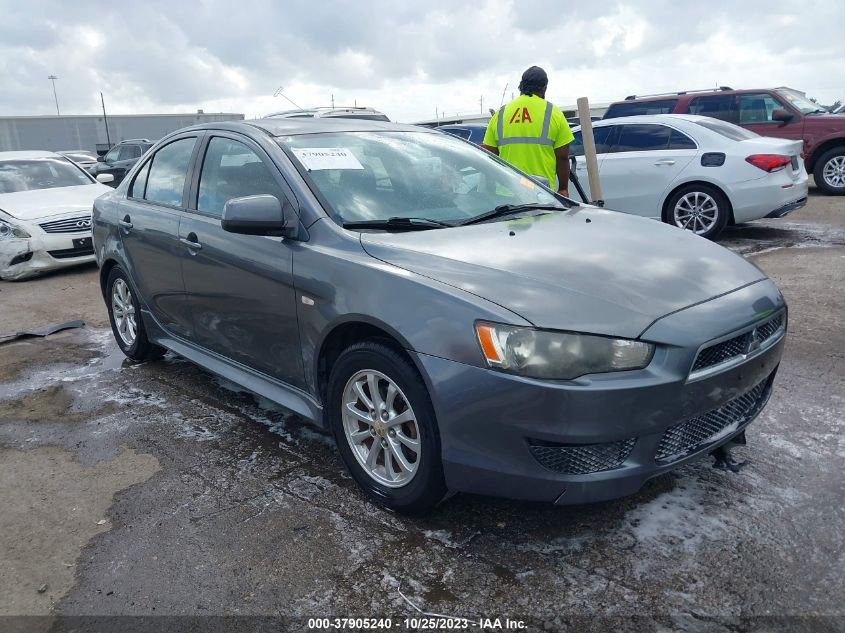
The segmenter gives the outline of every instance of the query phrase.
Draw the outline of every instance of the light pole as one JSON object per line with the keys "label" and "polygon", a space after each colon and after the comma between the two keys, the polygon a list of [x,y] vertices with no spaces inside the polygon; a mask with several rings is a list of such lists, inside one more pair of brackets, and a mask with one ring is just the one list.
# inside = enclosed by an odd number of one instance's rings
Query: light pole
{"label": "light pole", "polygon": [[47,79],[51,80],[53,89],[55,102],[57,111],[57,115],[61,116],[60,115],[59,107],[56,90],[55,81],[59,78],[54,75],[50,75]]}

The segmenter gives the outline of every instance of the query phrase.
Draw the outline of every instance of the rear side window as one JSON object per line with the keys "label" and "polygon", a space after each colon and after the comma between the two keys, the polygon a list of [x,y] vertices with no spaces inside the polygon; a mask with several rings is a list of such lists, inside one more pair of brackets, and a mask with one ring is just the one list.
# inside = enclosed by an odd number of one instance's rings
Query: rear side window
{"label": "rear side window", "polygon": [[[610,152],[610,145],[612,138],[612,132],[618,126],[607,125],[598,127],[594,127],[593,131],[597,154],[603,154]],[[583,141],[582,132],[580,130],[574,133],[574,141],[569,145],[570,151],[570,155],[579,156],[584,155]]]}
{"label": "rear side window", "polygon": [[760,137],[759,135],[749,130],[730,123],[713,119],[707,119],[696,121],[696,124],[732,140],[739,141]]}
{"label": "rear side window", "polygon": [[284,195],[267,166],[257,154],[245,144],[231,139],[220,137],[213,137],[208,144],[200,176],[197,209],[202,212],[222,217],[224,206],[229,199],[246,196],[266,194],[273,195],[283,202]]}
{"label": "rear side window", "polygon": [[188,167],[196,141],[196,138],[185,138],[173,142],[159,149],[153,157],[149,169],[144,199],[155,203],[173,206],[181,206]]}
{"label": "rear side window", "polygon": [[736,102],[734,95],[713,95],[693,98],[687,110],[688,114],[693,114],[712,117],[718,119],[734,123],[737,121]]}
{"label": "rear side window", "polygon": [[670,136],[669,149],[674,150],[697,149],[696,143],[690,138],[688,136],[677,130],[673,129]]}
{"label": "rear side window", "polygon": [[623,117],[641,115],[664,114],[673,113],[677,99],[664,99],[666,100],[646,101],[636,102],[636,101],[617,103],[611,105],[608,109],[603,118],[605,119],[619,117]]}
{"label": "rear side window", "polygon": [[671,129],[662,125],[643,125],[622,125],[618,140],[614,145],[613,152],[652,151],[668,149]]}
{"label": "rear side window", "polygon": [[148,160],[145,164],[143,168],[139,171],[131,185],[128,194],[129,198],[134,198],[143,199],[144,197],[146,186],[151,164],[151,161]]}

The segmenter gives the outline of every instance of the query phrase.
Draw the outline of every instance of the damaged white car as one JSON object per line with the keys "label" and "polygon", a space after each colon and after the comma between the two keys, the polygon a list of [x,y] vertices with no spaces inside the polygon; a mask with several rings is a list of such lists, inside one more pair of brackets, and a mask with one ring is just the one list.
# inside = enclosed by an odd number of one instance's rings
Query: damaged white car
{"label": "damaged white car", "polygon": [[63,156],[47,151],[0,151],[0,279],[7,280],[25,279],[45,271],[95,261],[91,238],[91,214],[94,199],[112,189],[100,183],[110,181],[114,176],[103,174],[96,180],[81,168]]}

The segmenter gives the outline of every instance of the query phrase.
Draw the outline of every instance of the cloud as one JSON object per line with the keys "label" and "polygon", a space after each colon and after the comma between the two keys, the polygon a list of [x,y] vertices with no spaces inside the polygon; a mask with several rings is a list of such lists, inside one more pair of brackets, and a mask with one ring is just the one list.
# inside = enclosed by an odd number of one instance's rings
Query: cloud
{"label": "cloud", "polygon": [[537,0],[493,0],[465,3],[430,0],[424,3],[337,0],[276,2],[268,0],[178,2],[160,0],[115,4],[42,1],[19,3],[4,0],[0,37],[0,114],[50,114],[54,109],[48,74],[59,75],[57,86],[62,113],[96,113],[101,90],[112,112],[234,111],[253,116],[290,107],[284,99],[271,97],[278,87],[303,106],[356,102],[377,107],[400,121],[431,117],[437,111],[466,112],[499,105],[505,85],[508,99],[525,67],[537,63],[550,73],[549,98],[564,105],[585,94],[595,101],[611,101],[629,94],[700,88],[722,84],[744,87],[790,85],[829,103],[845,95],[840,48],[845,35],[845,4],[821,1],[811,8],[784,0],[751,1],[715,0],[696,4],[664,0],[623,1],[575,5]]}

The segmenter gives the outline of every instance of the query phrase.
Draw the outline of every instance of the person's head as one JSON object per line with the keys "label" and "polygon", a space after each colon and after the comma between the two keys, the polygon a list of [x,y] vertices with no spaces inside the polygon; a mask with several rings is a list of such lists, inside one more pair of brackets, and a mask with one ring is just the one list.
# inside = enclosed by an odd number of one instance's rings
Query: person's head
{"label": "person's head", "polygon": [[546,90],[548,83],[548,77],[545,71],[541,68],[537,66],[532,66],[523,73],[519,88],[521,94],[526,95],[535,95],[545,99]]}

